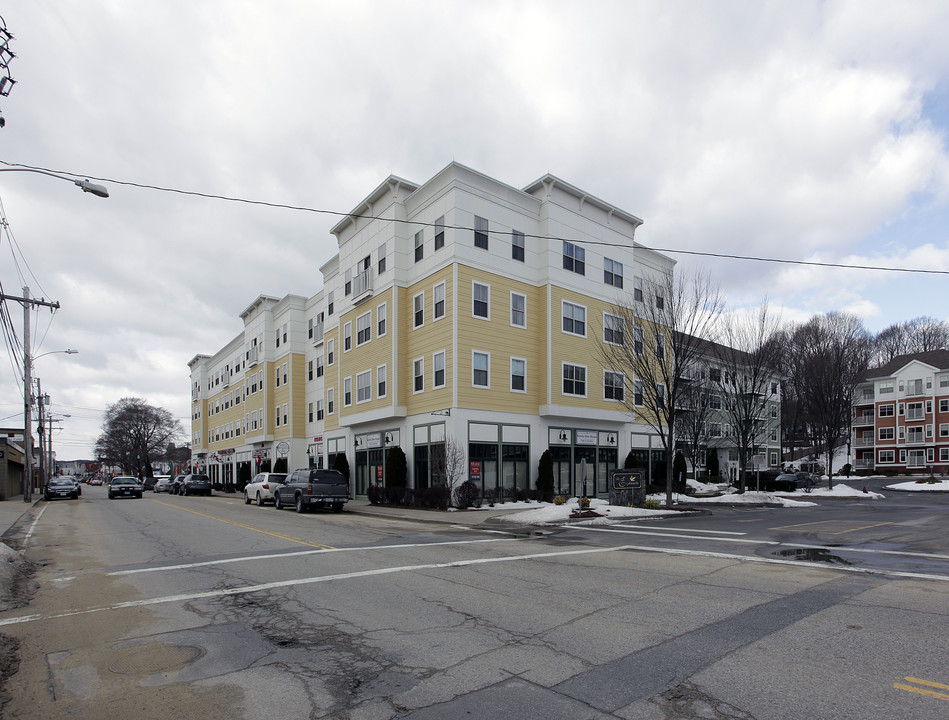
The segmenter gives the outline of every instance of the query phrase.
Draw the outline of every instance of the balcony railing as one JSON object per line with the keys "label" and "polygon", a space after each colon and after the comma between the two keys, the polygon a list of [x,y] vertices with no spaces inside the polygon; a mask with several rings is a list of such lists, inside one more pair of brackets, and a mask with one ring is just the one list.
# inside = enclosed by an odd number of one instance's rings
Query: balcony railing
{"label": "balcony railing", "polygon": [[318,345],[323,342],[324,334],[324,327],[323,323],[318,323],[313,326],[313,333],[311,341],[312,341],[313,345]]}
{"label": "balcony railing", "polygon": [[365,270],[354,277],[353,282],[353,301],[359,301],[363,295],[371,295],[372,289],[371,270]]}
{"label": "balcony railing", "polygon": [[855,416],[853,420],[853,427],[874,426],[874,414],[864,414],[863,415]]}
{"label": "balcony railing", "polygon": [[873,447],[875,442],[874,438],[870,437],[869,438],[861,437],[855,439],[854,444],[855,447]]}

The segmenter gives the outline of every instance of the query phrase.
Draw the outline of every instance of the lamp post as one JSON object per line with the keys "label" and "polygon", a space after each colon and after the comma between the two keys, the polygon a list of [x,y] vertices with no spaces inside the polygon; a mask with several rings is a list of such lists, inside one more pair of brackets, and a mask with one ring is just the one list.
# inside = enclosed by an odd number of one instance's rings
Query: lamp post
{"label": "lamp post", "polygon": [[[24,346],[26,350],[24,359],[25,367],[25,385],[27,389],[25,400],[25,424],[24,447],[25,458],[30,461],[25,466],[27,479],[24,488],[24,502],[29,502],[31,498],[32,484],[32,439],[29,425],[32,402],[32,381],[31,376],[33,363],[36,359],[56,353],[77,354],[78,350],[70,349],[51,351],[32,357],[29,352],[29,324],[28,313],[29,305],[24,305],[26,329],[24,339]],[[38,430],[40,441],[40,483],[48,479],[47,475],[48,469],[44,462],[43,435],[44,424],[43,413],[44,404],[49,404],[49,396],[42,393],[40,381],[37,377],[38,421]],[[25,294],[28,298],[28,288],[24,288]]]}
{"label": "lamp post", "polygon": [[[23,345],[24,359],[24,468],[23,487],[23,502],[31,502],[32,472],[31,399],[32,382],[31,371],[29,311],[35,306],[45,306],[58,309],[60,303],[30,299],[29,287],[23,287],[23,297],[17,297],[0,294],[0,301],[11,299],[22,303],[24,308],[24,341]],[[0,172],[27,172],[45,175],[70,182],[87,192],[99,197],[108,198],[109,194],[105,187],[86,180],[81,180],[41,169],[25,167],[0,168]]]}

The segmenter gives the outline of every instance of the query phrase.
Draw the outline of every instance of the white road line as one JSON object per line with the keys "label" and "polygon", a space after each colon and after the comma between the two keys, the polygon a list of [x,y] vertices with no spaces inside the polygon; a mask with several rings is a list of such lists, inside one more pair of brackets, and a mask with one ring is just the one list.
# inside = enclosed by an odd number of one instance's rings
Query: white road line
{"label": "white road line", "polygon": [[[710,534],[740,536],[748,534],[744,532],[724,531],[706,530],[687,528],[684,531]],[[663,530],[669,532],[676,530],[673,528],[641,525],[637,524],[636,527],[651,530]],[[620,526],[624,528],[629,526]]]}
{"label": "white road line", "polygon": [[48,506],[48,504],[44,504],[31,525],[24,539],[23,546],[25,550],[33,534],[37,524]]}
{"label": "white road line", "polygon": [[759,540],[740,538],[713,538],[681,534],[648,532],[626,529],[607,528],[591,526],[562,526],[568,529],[588,531],[652,536],[709,541],[713,539],[722,542],[776,546],[784,546],[789,548],[820,549],[835,553],[853,553],[880,554],[943,560],[949,560],[949,555],[945,554],[915,552],[852,547],[803,544],[794,544],[778,541]]}
{"label": "white road line", "polygon": [[630,545],[624,545],[615,547],[586,549],[492,558],[482,558],[451,562],[404,566],[307,578],[299,578],[262,584],[174,595],[120,603],[101,607],[78,610],[50,615],[32,615],[0,619],[0,626],[18,624],[40,620],[48,620],[122,609],[135,608],[167,603],[216,598],[272,590],[287,587],[407,572],[463,567],[486,564],[616,552],[630,550],[675,555],[698,556],[739,561],[786,565],[830,571],[852,572],[862,574],[891,576],[949,582],[949,576],[907,572],[877,570],[844,566],[829,566],[825,563],[800,561],[691,550],[667,549]]}
{"label": "white road line", "polygon": [[347,552],[414,548],[504,542],[503,538],[453,541],[375,546],[363,546],[344,548],[329,548],[281,553],[257,555],[173,565],[166,565],[108,572],[106,576],[118,576],[174,570],[179,570],[261,560],[279,559],[312,555]]}

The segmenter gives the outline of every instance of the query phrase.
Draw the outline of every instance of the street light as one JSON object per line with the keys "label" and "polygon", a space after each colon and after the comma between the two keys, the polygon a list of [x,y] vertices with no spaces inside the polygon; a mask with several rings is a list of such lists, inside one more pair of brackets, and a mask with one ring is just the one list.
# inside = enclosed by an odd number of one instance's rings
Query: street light
{"label": "street light", "polygon": [[[58,309],[60,303],[31,299],[28,287],[23,287],[23,297],[8,296],[0,292],[0,301],[11,299],[21,302],[24,308],[24,447],[24,458],[25,470],[23,480],[23,502],[31,502],[32,474],[31,404],[30,399],[32,385],[31,372],[29,311],[35,306],[45,306]],[[0,172],[30,172],[49,176],[71,182],[86,192],[105,198],[109,197],[108,191],[105,187],[86,180],[80,180],[37,168],[25,167],[0,168]]]}
{"label": "street light", "polygon": [[16,167],[14,168],[0,168],[0,172],[28,172],[45,175],[68,181],[79,187],[85,192],[104,198],[108,198],[109,194],[108,189],[104,186],[85,180],[78,179],[39,169],[22,167]]}

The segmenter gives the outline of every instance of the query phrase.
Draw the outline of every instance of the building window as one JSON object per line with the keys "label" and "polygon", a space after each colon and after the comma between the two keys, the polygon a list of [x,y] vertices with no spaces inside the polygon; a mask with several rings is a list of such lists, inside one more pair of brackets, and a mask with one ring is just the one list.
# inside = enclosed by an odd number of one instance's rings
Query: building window
{"label": "building window", "polygon": [[435,320],[439,319],[445,316],[446,308],[445,309],[446,299],[446,285],[444,281],[435,286],[433,290],[433,316]]}
{"label": "building window", "polygon": [[634,275],[634,300],[638,302],[643,302],[643,287],[642,278]]}
{"label": "building window", "polygon": [[879,405],[879,417],[894,417],[894,406],[891,404],[884,405]]}
{"label": "building window", "polygon": [[417,328],[424,325],[424,292],[414,296],[413,300],[414,308],[414,327]]}
{"label": "building window", "polygon": [[382,365],[377,367],[377,398],[382,398],[387,396],[387,365]]}
{"label": "building window", "polygon": [[526,360],[522,358],[517,358],[511,357],[511,392],[526,392]]}
{"label": "building window", "polygon": [[511,325],[515,327],[526,328],[526,296],[518,293],[511,292]]}
{"label": "building window", "polygon": [[280,408],[278,405],[275,409],[275,426],[280,428],[281,424],[281,417]]}
{"label": "building window", "polygon": [[949,437],[949,423],[941,423],[939,426],[939,437]]}
{"label": "building window", "polygon": [[609,285],[621,289],[623,288],[623,264],[608,258],[604,258],[604,282]]}
{"label": "building window", "polygon": [[352,286],[352,270],[348,268],[345,272],[344,296],[348,296],[351,294]]}
{"label": "building window", "polygon": [[329,291],[327,298],[327,314],[330,315],[334,314],[334,291]]}
{"label": "building window", "polygon": [[625,379],[622,373],[615,372],[604,370],[604,399],[622,402],[624,401],[624,397]]}
{"label": "building window", "polygon": [[348,407],[352,405],[352,378],[347,376],[344,380],[344,407]]}
{"label": "building window", "polygon": [[610,344],[623,346],[624,342],[624,322],[622,317],[605,313],[604,316],[604,342]]}
{"label": "building window", "polygon": [[574,244],[563,240],[563,269],[574,272],[580,275],[585,275],[585,250]]}
{"label": "building window", "polygon": [[371,400],[371,371],[367,371],[357,374],[356,378],[357,394],[357,403],[362,403]]}
{"label": "building window", "polygon": [[314,420],[314,402],[313,404],[312,402],[308,404],[308,422],[313,422]]}
{"label": "building window", "polygon": [[324,418],[324,405],[322,400],[316,400],[316,420],[321,422]]}
{"label": "building window", "polygon": [[562,309],[563,313],[562,320],[562,328],[563,332],[586,337],[585,324],[585,318],[586,308],[566,301],[562,301]]}
{"label": "building window", "polygon": [[913,420],[922,420],[924,417],[923,402],[912,402],[906,404],[906,418],[908,421]]}
{"label": "building window", "polygon": [[352,323],[347,321],[344,325],[343,337],[344,341],[344,352],[350,351],[352,347]]}
{"label": "building window", "polygon": [[474,246],[486,250],[488,249],[488,232],[489,228],[487,219],[475,215],[474,220]]}
{"label": "building window", "polygon": [[665,359],[665,335],[658,332],[656,340],[656,358],[659,362],[663,362]]}
{"label": "building window", "polygon": [[890,440],[894,440],[895,436],[895,431],[893,427],[884,427],[879,429],[879,440],[883,441]]}
{"label": "building window", "polygon": [[634,329],[634,351],[636,355],[642,355],[644,352],[644,331],[642,327],[636,326]]}
{"label": "building window", "polygon": [[324,376],[324,369],[323,356],[319,354],[316,359],[316,377],[318,378]]}
{"label": "building window", "polygon": [[283,422],[284,426],[288,425],[288,404],[284,404],[282,409],[283,417]]}
{"label": "building window", "polygon": [[445,351],[441,351],[433,355],[434,382],[433,387],[438,388],[444,387],[446,383],[446,375],[445,371],[446,357]]}
{"label": "building window", "polygon": [[418,393],[424,391],[424,358],[420,358],[413,361],[413,369],[414,383],[413,392]]}
{"label": "building window", "polygon": [[633,380],[634,398],[634,404],[637,406],[642,406],[644,403],[644,393],[643,395],[644,388],[642,380]]}
{"label": "building window", "polygon": [[664,409],[665,395],[665,386],[661,383],[656,383],[656,405],[657,409]]}
{"label": "building window", "polygon": [[472,310],[473,316],[485,319],[491,318],[489,312],[490,286],[475,282],[473,284],[473,306]]}
{"label": "building window", "polygon": [[377,274],[382,275],[386,270],[386,258],[387,252],[386,243],[382,243],[377,250]]}
{"label": "building window", "polygon": [[582,397],[586,397],[586,367],[567,363],[563,363],[562,368],[562,391],[564,395],[570,395]]}
{"label": "building window", "polygon": [[512,230],[512,259],[521,262],[525,262],[525,238],[524,233],[516,230]]}
{"label": "building window", "polygon": [[367,312],[357,318],[357,347],[369,342],[371,339],[371,312]]}
{"label": "building window", "polygon": [[387,304],[383,303],[377,307],[377,337],[381,337],[386,334]]}
{"label": "building window", "polygon": [[490,375],[489,373],[490,361],[490,357],[489,353],[473,351],[472,358],[472,366],[473,370],[472,379],[472,386],[479,387],[488,388]]}
{"label": "building window", "polygon": [[878,394],[890,394],[894,392],[894,381],[884,381],[879,384],[878,389]]}
{"label": "building window", "polygon": [[423,230],[419,230],[415,235],[414,242],[414,259],[416,263],[423,259],[424,250],[423,239]]}
{"label": "building window", "polygon": [[334,414],[335,398],[335,389],[330,387],[327,391],[327,414],[331,415]]}
{"label": "building window", "polygon": [[660,310],[664,309],[664,297],[657,293],[655,297],[655,307]]}
{"label": "building window", "polygon": [[279,388],[281,385],[281,379],[280,368],[276,366],[275,371],[275,387]]}
{"label": "building window", "polygon": [[445,219],[444,215],[436,219],[434,231],[435,232],[434,239],[434,249],[436,251],[444,247],[445,241]]}
{"label": "building window", "polygon": [[333,338],[328,341],[327,346],[327,365],[334,365],[335,351],[335,338]]}
{"label": "building window", "polygon": [[308,380],[313,380],[314,378],[314,361],[310,360],[312,361],[308,361]]}

